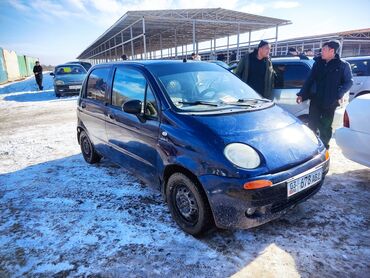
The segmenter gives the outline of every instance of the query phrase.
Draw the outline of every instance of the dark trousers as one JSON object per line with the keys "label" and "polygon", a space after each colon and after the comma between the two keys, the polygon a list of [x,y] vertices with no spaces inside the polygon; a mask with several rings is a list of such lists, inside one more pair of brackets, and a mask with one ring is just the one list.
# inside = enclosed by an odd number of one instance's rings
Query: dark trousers
{"label": "dark trousers", "polygon": [[39,74],[35,76],[36,82],[39,88],[39,90],[42,90],[43,89],[42,82],[42,78],[43,80],[42,75]]}
{"label": "dark trousers", "polygon": [[309,109],[309,120],[308,127],[316,133],[318,129],[320,133],[320,138],[323,142],[326,148],[329,149],[329,142],[332,136],[332,124],[335,112],[337,106],[333,106],[328,108],[323,108],[319,105],[314,102],[311,102]]}

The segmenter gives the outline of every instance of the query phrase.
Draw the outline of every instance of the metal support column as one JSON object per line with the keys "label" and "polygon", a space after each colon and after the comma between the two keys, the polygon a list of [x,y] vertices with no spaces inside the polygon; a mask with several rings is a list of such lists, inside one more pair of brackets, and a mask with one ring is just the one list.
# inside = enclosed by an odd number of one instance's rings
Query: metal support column
{"label": "metal support column", "polygon": [[123,37],[123,32],[121,32],[121,36],[122,48],[122,54],[126,53],[124,51],[124,47],[123,40],[124,42]]}
{"label": "metal support column", "polygon": [[135,56],[134,50],[133,39],[132,41],[133,36],[132,25],[130,28],[131,45],[131,54],[133,60],[134,58],[134,54]]}
{"label": "metal support column", "polygon": [[275,40],[275,44],[274,55],[276,56],[277,55],[278,41],[278,25],[276,25],[276,31]]}
{"label": "metal support column", "polygon": [[343,50],[343,46],[344,38],[342,37],[340,41],[341,41],[339,51],[339,55],[341,58]]}
{"label": "metal support column", "polygon": [[229,35],[227,35],[227,63],[231,62],[230,61],[229,56]]}
{"label": "metal support column", "polygon": [[193,22],[193,52],[195,53],[196,52],[195,41],[196,40],[195,35],[195,19]]}
{"label": "metal support column", "polygon": [[240,25],[238,22],[238,27],[237,42],[237,60],[240,60],[239,46],[240,36]]}
{"label": "metal support column", "polygon": [[147,59],[146,46],[146,42],[145,27],[145,19],[143,16],[142,20],[143,28],[143,43],[144,53],[144,57],[145,61]]}
{"label": "metal support column", "polygon": [[177,54],[177,30],[175,27],[175,56],[176,60],[178,55]]}
{"label": "metal support column", "polygon": [[163,58],[163,54],[162,41],[162,35],[160,32],[160,48],[161,60]]}

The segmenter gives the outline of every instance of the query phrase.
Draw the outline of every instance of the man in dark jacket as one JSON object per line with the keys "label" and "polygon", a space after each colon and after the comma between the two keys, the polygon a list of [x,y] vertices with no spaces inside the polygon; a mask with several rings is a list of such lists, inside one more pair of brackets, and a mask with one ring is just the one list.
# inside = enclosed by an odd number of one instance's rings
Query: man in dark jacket
{"label": "man in dark jacket", "polygon": [[271,61],[269,58],[269,55],[271,48],[270,44],[266,41],[262,40],[259,44],[257,49],[256,49],[251,53],[247,54],[243,57],[239,63],[235,73],[237,76],[251,87],[257,92],[265,98],[272,99],[272,88],[273,84],[274,72]]}
{"label": "man in dark jacket", "polygon": [[324,43],[321,52],[321,57],[316,57],[315,61],[308,78],[300,91],[297,95],[297,103],[300,103],[305,100],[310,99],[309,116],[309,127],[315,132],[320,131],[320,138],[328,150],[329,144],[332,134],[332,124],[336,107],[339,106],[345,93],[351,88],[353,81],[350,66],[346,61],[341,60],[338,54],[336,53],[340,46],[339,41],[334,40]]}
{"label": "man in dark jacket", "polygon": [[39,61],[36,61],[35,65],[33,69],[33,72],[35,76],[36,82],[39,88],[39,90],[43,90],[42,81],[43,77],[41,64],[40,66]]}

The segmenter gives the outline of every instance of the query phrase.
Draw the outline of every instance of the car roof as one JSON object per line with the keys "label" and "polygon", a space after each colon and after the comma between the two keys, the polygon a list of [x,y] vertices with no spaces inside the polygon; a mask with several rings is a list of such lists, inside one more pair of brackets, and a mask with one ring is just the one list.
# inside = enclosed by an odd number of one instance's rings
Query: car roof
{"label": "car roof", "polygon": [[80,64],[74,63],[65,63],[67,64],[62,64],[55,66],[57,67],[61,67],[64,66],[62,67],[67,66],[77,66],[84,67]]}
{"label": "car roof", "polygon": [[305,59],[301,59],[298,57],[274,57],[270,59],[272,60],[270,61],[275,62],[300,62],[312,65],[314,62],[313,58]]}
{"label": "car roof", "polygon": [[145,67],[150,67],[154,66],[155,67],[160,66],[173,65],[190,64],[194,64],[199,63],[203,65],[214,65],[218,67],[220,66],[214,63],[210,63],[206,61],[198,61],[188,60],[185,62],[182,60],[126,60],[124,61],[117,61],[98,64],[94,65],[94,68],[101,66],[112,65],[133,65]]}
{"label": "car roof", "polygon": [[345,60],[365,60],[370,59],[370,56],[354,56],[352,57],[348,57],[342,58]]}

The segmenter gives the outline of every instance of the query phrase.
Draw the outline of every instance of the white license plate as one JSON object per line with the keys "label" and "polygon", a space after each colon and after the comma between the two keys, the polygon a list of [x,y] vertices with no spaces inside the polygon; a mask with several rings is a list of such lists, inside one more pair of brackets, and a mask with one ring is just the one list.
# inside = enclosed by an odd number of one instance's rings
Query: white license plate
{"label": "white license plate", "polygon": [[289,197],[313,185],[318,183],[322,178],[322,168],[308,174],[293,180],[287,183],[287,196]]}
{"label": "white license plate", "polygon": [[71,85],[73,86],[69,86],[69,89],[81,89],[81,85]]}

